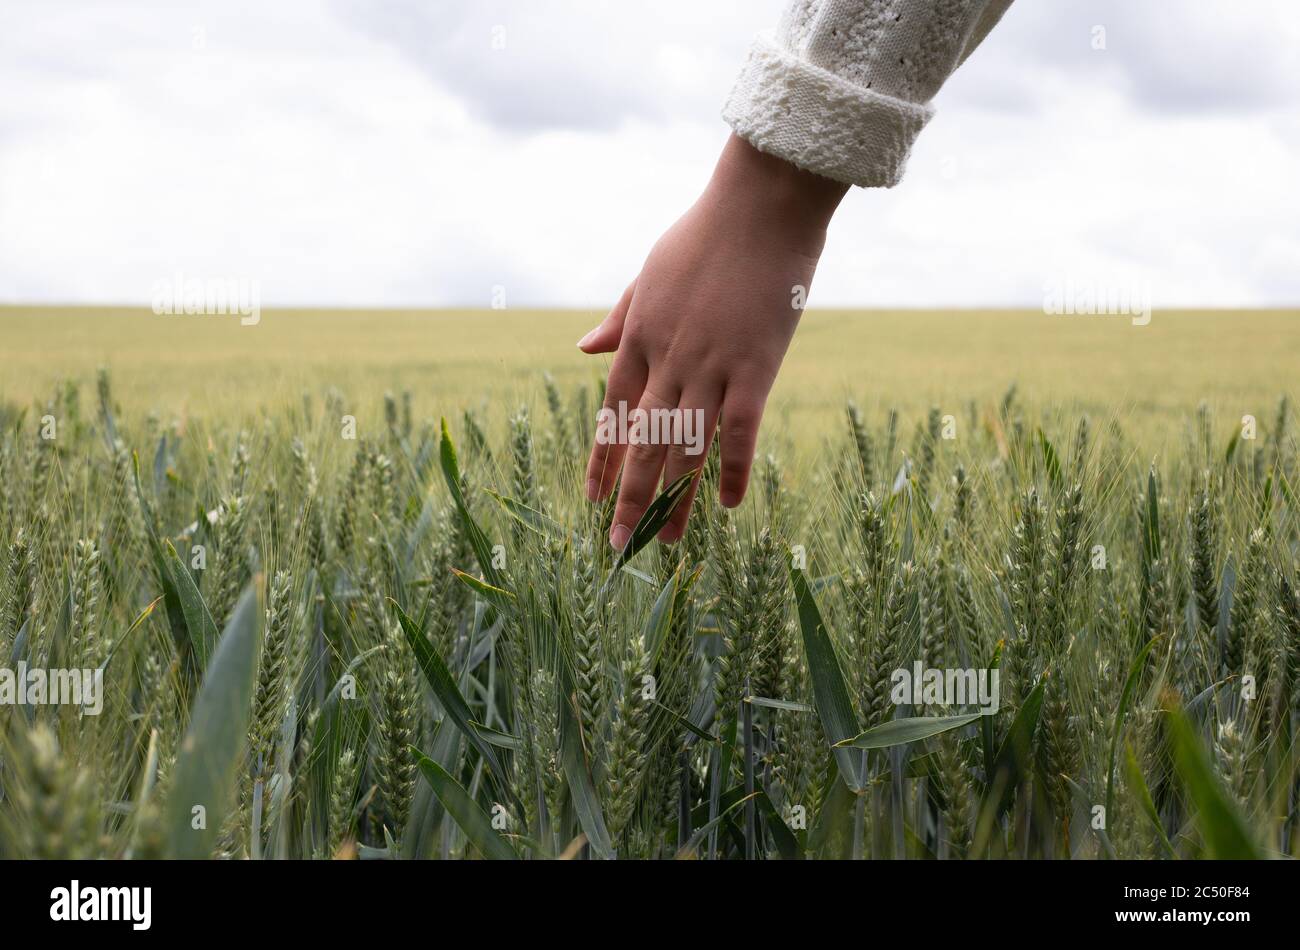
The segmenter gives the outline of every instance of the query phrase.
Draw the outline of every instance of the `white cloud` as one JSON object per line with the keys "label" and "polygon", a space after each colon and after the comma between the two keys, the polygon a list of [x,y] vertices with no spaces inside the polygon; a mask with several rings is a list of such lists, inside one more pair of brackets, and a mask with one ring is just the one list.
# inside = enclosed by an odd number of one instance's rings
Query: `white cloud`
{"label": "white cloud", "polygon": [[[703,186],[726,132],[717,114],[753,32],[776,21],[781,0],[607,4],[584,0],[315,3],[27,3],[7,1],[0,13],[0,301],[147,302],[153,281],[176,273],[257,278],[265,305],[487,305],[494,284],[505,285],[510,305],[607,306],[632,276],[652,242]],[[918,143],[906,181],[894,191],[855,191],[839,213],[812,297],[814,305],[1033,305],[1046,282],[1069,273],[1096,280],[1147,281],[1158,304],[1294,304],[1300,287],[1300,200],[1291,182],[1300,155],[1295,44],[1300,35],[1300,7],[1211,0],[1170,5],[1021,1],[938,97],[939,114]],[[1107,50],[1090,48],[1091,27],[1106,25]],[[504,26],[505,49],[492,48],[496,26]]]}

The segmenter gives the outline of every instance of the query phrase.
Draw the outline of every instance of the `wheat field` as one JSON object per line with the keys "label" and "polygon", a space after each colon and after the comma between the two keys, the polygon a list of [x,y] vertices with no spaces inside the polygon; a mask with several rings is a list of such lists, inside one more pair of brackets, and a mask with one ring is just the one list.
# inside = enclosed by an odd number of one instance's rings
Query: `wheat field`
{"label": "wheat field", "polygon": [[[1300,645],[1295,417],[1287,396],[1300,355],[1295,312],[1159,313],[1143,328],[1113,317],[1049,317],[1039,313],[807,313],[771,402],[749,498],[732,512],[716,504],[716,457],[709,458],[690,531],[677,546],[651,541],[682,488],[669,485],[622,553],[605,542],[612,508],[583,501],[580,480],[604,368],[572,346],[600,313],[266,313],[254,328],[220,317],[160,317],[138,310],[9,308],[1,312],[4,375],[0,383],[0,669],[100,671],[102,710],[21,701],[0,675],[0,857],[459,858],[1172,858],[1296,856]],[[996,703],[896,686],[917,667],[997,679]]]}
{"label": "wheat field", "polygon": [[[266,311],[257,326],[240,326],[236,317],[159,316],[140,308],[0,308],[0,398],[26,406],[45,397],[64,377],[89,381],[101,365],[114,368],[116,397],[127,410],[173,415],[248,416],[260,407],[332,385],[357,395],[410,390],[423,412],[499,407],[535,397],[544,372],[564,388],[594,384],[609,363],[581,355],[573,344],[605,314],[594,311]],[[1149,325],[1138,327],[1122,316],[1046,316],[1037,311],[812,311],[805,314],[772,398],[770,437],[791,431],[819,437],[837,434],[844,401],[853,397],[867,410],[924,413],[935,404],[960,415],[972,400],[991,405],[1012,382],[1030,399],[1099,417],[1117,413],[1152,438],[1206,400],[1220,422],[1270,411],[1300,365],[1300,311],[1156,311]],[[375,411],[374,397],[357,411]]]}

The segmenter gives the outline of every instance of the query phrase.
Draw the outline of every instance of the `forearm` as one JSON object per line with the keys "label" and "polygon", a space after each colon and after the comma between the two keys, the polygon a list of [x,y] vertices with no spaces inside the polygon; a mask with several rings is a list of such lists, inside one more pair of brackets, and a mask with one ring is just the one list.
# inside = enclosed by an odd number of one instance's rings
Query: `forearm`
{"label": "forearm", "polygon": [[820,253],[826,230],[849,185],[800,169],[785,160],[763,152],[733,133],[728,139],[701,200],[713,210],[745,223],[757,233],[788,240],[798,250],[815,258]]}

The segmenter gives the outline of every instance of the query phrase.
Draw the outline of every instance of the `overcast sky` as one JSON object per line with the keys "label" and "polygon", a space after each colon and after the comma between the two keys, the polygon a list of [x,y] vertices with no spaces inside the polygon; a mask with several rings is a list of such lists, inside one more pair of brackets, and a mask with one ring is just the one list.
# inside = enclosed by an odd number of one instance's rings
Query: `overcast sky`
{"label": "overcast sky", "polygon": [[[263,306],[487,306],[499,284],[510,306],[603,307],[615,300],[658,235],[697,195],[728,132],[718,113],[754,33],[776,23],[783,0],[313,0],[191,2],[0,0],[0,302],[148,303],[154,282],[172,276],[258,280]],[[810,305],[1038,305],[1053,280],[1148,286],[1156,305],[1295,305],[1300,296],[1300,5],[1291,0],[1018,0],[999,27],[944,88],[898,189],[853,191],[833,225]],[[1093,49],[1097,26],[1105,30],[1105,50]]]}

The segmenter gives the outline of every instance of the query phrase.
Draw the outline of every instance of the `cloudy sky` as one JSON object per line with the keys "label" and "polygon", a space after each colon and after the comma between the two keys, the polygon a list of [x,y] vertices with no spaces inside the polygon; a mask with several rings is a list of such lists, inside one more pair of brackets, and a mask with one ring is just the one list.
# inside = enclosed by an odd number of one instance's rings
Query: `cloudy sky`
{"label": "cloudy sky", "polygon": [[[305,0],[194,2],[0,0],[0,302],[148,303],[154,282],[173,275],[256,279],[264,305],[365,306],[487,306],[497,284],[511,306],[603,307],[614,301],[658,235],[697,195],[728,132],[717,115],[753,33],[776,23],[783,0]],[[811,301],[812,305],[1038,305],[1048,284],[1061,280],[1148,287],[1157,305],[1296,305],[1300,295],[1300,6],[1294,0],[1018,0],[997,30],[944,88],[901,187],[853,192],[835,222]]]}

